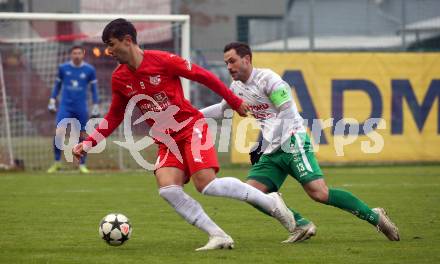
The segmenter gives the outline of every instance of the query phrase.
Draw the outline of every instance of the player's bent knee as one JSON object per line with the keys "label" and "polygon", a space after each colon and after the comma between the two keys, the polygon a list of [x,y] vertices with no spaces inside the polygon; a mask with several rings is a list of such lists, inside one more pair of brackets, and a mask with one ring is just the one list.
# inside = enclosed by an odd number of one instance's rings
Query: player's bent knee
{"label": "player's bent knee", "polygon": [[328,190],[327,192],[324,190],[318,190],[320,191],[316,191],[308,192],[308,194],[314,201],[322,203],[327,203],[328,199]]}
{"label": "player's bent knee", "polygon": [[321,203],[327,203],[328,199],[329,192],[328,188],[325,183],[322,179],[320,179],[308,183],[303,186],[307,194],[314,200]]}
{"label": "player's bent knee", "polygon": [[202,193],[202,192],[206,186],[207,185],[199,185],[195,186],[197,191],[200,193]]}
{"label": "player's bent knee", "polygon": [[264,184],[259,182],[255,180],[249,179],[251,180],[247,180],[246,183],[247,184],[259,190],[264,193],[269,193],[269,187]]}
{"label": "player's bent knee", "polygon": [[191,177],[191,178],[195,187],[198,192],[202,193],[202,192],[205,188],[208,185],[214,180],[216,179],[216,175],[214,170],[212,169],[204,169],[194,173]]}

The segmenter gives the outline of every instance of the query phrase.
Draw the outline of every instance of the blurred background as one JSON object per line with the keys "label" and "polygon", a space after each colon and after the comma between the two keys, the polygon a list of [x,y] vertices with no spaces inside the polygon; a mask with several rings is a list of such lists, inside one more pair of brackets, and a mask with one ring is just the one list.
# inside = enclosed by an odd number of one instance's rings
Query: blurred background
{"label": "blurred background", "polygon": [[[439,162],[440,109],[439,103],[440,93],[440,1],[432,0],[229,0],[57,0],[0,0],[0,12],[119,14],[190,14],[190,60],[218,74],[227,85],[231,82],[223,61],[223,48],[226,43],[237,40],[250,44],[254,52],[254,66],[272,68],[298,90],[295,95],[301,111],[309,118],[357,117],[361,120],[371,117],[384,118],[388,125],[384,131],[385,147],[379,155],[366,155],[360,151],[360,143],[347,150],[349,154],[339,158],[335,153],[335,133],[325,131],[318,157],[328,163],[391,162]],[[2,61],[2,76],[4,91],[1,95],[0,163],[8,165],[11,152],[15,163],[27,169],[46,169],[52,161],[52,138],[55,128],[54,116],[48,113],[47,104],[59,64],[67,60],[69,48],[75,43],[86,46],[86,61],[94,65],[97,70],[102,113],[106,112],[110,99],[110,76],[116,64],[106,53],[99,37],[106,22],[74,21],[20,21],[4,19],[0,21],[0,53]],[[182,25],[178,22],[136,22],[141,47],[165,50],[182,55]],[[88,165],[93,169],[139,169],[127,151],[109,143],[104,155],[90,155]],[[199,108],[219,102],[221,98],[205,87],[192,82],[190,90],[190,101]],[[219,153],[222,164],[247,162],[247,155],[235,155],[233,149]],[[338,80],[353,81],[366,80],[375,87],[366,89],[362,82],[351,82],[355,87],[337,88]],[[360,94],[348,94],[345,101],[335,99],[335,91],[346,91],[356,89]],[[146,151],[146,158],[154,162],[154,151]],[[141,137],[145,127],[138,126],[134,129]],[[122,128],[111,139],[121,138]],[[389,145],[400,145],[401,149],[394,149]],[[251,139],[258,131],[251,131]]]}

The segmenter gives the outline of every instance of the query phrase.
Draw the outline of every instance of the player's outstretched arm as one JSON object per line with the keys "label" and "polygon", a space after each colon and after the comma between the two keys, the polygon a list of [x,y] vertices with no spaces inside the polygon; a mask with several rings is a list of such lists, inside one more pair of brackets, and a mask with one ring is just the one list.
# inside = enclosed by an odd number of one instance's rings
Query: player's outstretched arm
{"label": "player's outstretched arm", "polygon": [[243,100],[234,94],[216,75],[209,71],[195,64],[192,64],[188,61],[180,57],[173,54],[170,54],[164,61],[171,74],[189,79],[195,81],[204,85],[219,95],[223,97],[230,106],[241,115],[245,115],[247,111],[247,106],[245,103],[243,106]]}
{"label": "player's outstretched arm", "polygon": [[230,107],[225,100],[222,100],[221,102],[204,108],[199,110],[204,116],[206,118],[208,118],[219,119],[223,117],[224,110],[228,109],[229,108],[230,110]]}
{"label": "player's outstretched arm", "polygon": [[128,99],[122,95],[119,91],[121,85],[116,81],[112,78],[112,99],[110,107],[108,112],[98,126],[83,142],[82,151],[88,152],[91,148],[95,146],[102,140],[107,137],[117,128],[124,118],[126,106],[128,103]]}

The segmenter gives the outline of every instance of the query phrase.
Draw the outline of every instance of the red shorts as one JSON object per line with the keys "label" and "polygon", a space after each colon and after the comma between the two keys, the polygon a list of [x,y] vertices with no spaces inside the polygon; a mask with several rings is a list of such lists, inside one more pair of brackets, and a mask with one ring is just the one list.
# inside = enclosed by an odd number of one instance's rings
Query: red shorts
{"label": "red shorts", "polygon": [[216,150],[215,150],[213,142],[211,138],[208,126],[204,121],[199,125],[194,125],[191,136],[177,142],[173,145],[174,142],[166,145],[162,143],[158,143],[158,151],[155,169],[156,170],[163,167],[175,167],[184,171],[186,176],[185,183],[189,181],[190,176],[196,172],[203,169],[213,168],[217,172],[219,171],[219,167]]}

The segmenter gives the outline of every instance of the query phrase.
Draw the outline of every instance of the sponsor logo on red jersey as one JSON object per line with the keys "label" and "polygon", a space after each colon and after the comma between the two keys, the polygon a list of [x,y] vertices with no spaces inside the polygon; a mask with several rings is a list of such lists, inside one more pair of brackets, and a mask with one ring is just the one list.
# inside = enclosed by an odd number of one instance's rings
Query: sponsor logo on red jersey
{"label": "sponsor logo on red jersey", "polygon": [[170,103],[168,98],[165,92],[161,91],[161,92],[154,94],[153,97],[156,102],[157,103],[155,103],[148,101],[142,101],[141,105],[140,106],[141,110],[148,112],[148,111],[159,112],[164,110],[170,106]]}
{"label": "sponsor logo on red jersey", "polygon": [[158,93],[153,95],[153,97],[156,101],[160,103],[161,102],[168,101],[168,98],[165,92],[162,91]]}
{"label": "sponsor logo on red jersey", "polygon": [[161,79],[160,75],[155,75],[157,76],[151,76],[149,77],[150,83],[151,84],[156,86],[160,84],[161,80]]}

